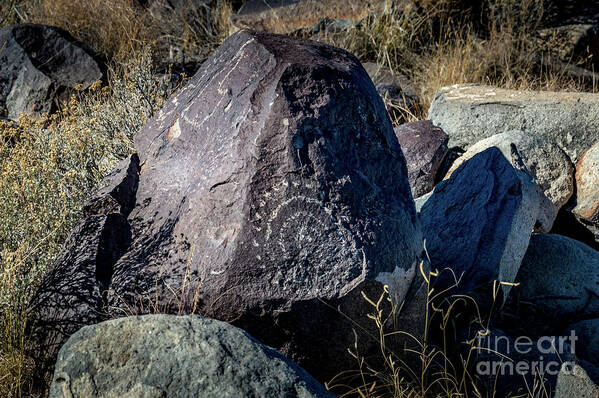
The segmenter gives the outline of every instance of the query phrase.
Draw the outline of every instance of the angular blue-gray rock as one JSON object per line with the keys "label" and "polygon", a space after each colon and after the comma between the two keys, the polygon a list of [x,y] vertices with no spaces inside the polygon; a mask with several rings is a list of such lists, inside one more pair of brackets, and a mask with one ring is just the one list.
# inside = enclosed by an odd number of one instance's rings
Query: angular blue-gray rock
{"label": "angular blue-gray rock", "polygon": [[50,391],[50,398],[140,397],[151,398],[178,397],[201,397],[205,398],[248,397],[334,398],[329,392],[305,371],[273,349],[263,345],[238,328],[216,320],[194,316],[147,315],[149,316],[122,318],[83,328],[73,335],[60,350]]}
{"label": "angular blue-gray rock", "polygon": [[433,189],[436,177],[439,170],[448,151],[447,143],[449,139],[442,129],[434,126],[430,121],[426,120],[403,124],[394,128],[395,133],[405,157],[408,170],[408,176],[413,196],[417,198],[429,192]]}
{"label": "angular blue-gray rock", "polygon": [[[474,144],[459,158],[454,162],[447,174],[448,176],[465,161],[480,152],[490,147],[495,147],[502,151],[507,160],[512,160],[511,149],[513,145],[521,156],[526,172],[540,188],[553,205],[553,210],[547,209],[547,224],[551,226],[559,209],[568,202],[574,191],[574,172],[572,163],[567,155],[554,143],[550,140],[521,131],[515,130],[489,137]],[[514,168],[519,166],[513,164]]]}
{"label": "angular blue-gray rock", "polygon": [[565,326],[577,320],[594,316],[599,313],[599,252],[578,241],[563,236],[552,234],[533,235],[521,265],[516,281],[520,284],[513,289],[504,309],[518,319],[527,319],[525,327],[531,334],[540,335],[547,334],[551,335],[559,331]]}
{"label": "angular blue-gray rock", "polygon": [[43,113],[49,113],[55,106],[54,102],[65,90],[74,88],[79,85],[84,89],[103,77],[98,64],[90,54],[80,47],[68,33],[55,27],[32,24],[19,24],[0,29],[0,117],[16,119],[23,113],[39,116]]}
{"label": "angular blue-gray rock", "polygon": [[[527,247],[531,234],[540,214],[540,200],[537,187],[531,180],[526,184],[521,172],[517,171],[497,148],[490,148],[475,155],[456,170],[450,178],[437,184],[432,192],[424,197],[419,205],[423,233],[433,269],[451,269],[460,282],[455,291],[466,293],[497,280],[505,282],[513,282]],[[455,283],[447,270],[439,279],[438,284],[448,287]],[[505,293],[510,289],[504,288]]]}

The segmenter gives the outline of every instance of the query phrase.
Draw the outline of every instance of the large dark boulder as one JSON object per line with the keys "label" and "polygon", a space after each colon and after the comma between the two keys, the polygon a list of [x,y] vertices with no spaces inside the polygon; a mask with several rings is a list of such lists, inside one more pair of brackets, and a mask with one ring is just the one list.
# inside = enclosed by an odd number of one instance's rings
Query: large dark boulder
{"label": "large dark boulder", "polygon": [[49,396],[53,398],[132,397],[158,398],[169,397],[201,397],[205,398],[246,397],[333,398],[331,394],[304,370],[271,348],[263,345],[241,330],[225,323],[211,319],[194,316],[149,315],[141,317],[126,317],[83,328],[71,337],[60,351]]}
{"label": "large dark boulder", "polygon": [[67,32],[54,27],[32,24],[19,24],[0,29],[0,117],[17,119],[21,113],[31,114],[35,116],[50,112],[55,106],[55,100],[67,90],[79,86],[84,89],[103,77],[100,67],[91,55],[81,48]]}
{"label": "large dark boulder", "polygon": [[323,380],[357,363],[346,351],[354,342],[352,317],[356,322],[373,323],[365,317],[368,306],[360,291],[377,298],[385,283],[398,301],[402,301],[411,285],[422,248],[422,239],[408,182],[406,166],[388,116],[372,82],[355,57],[342,50],[314,42],[242,30],[228,39],[189,82],[137,135],[135,142],[142,165],[133,209],[128,218],[133,239],[125,254],[114,264],[106,301],[113,314],[154,312],[181,313],[196,312],[236,324],[266,344],[273,346]]}

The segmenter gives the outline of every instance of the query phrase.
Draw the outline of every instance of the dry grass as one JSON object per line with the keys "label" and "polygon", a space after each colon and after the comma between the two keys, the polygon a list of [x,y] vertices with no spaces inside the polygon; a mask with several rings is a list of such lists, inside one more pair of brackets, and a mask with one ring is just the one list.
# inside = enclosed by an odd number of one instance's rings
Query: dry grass
{"label": "dry grass", "polygon": [[[477,377],[475,368],[477,355],[481,353],[495,355],[507,362],[514,361],[509,356],[480,345],[480,339],[490,334],[493,311],[499,306],[497,302],[503,285],[515,285],[497,281],[492,285],[493,301],[487,313],[483,313],[473,298],[462,295],[448,295],[451,288],[436,291],[432,286],[439,272],[426,272],[422,263],[420,269],[426,293],[422,329],[412,333],[406,332],[401,321],[402,307],[395,304],[386,285],[379,298],[370,298],[361,293],[371,307],[371,312],[365,317],[375,324],[378,334],[369,336],[380,348],[380,357],[367,359],[360,353],[358,340],[348,352],[356,359],[356,371],[343,372],[325,385],[341,398],[351,397],[368,398],[390,398],[463,397],[482,398],[497,396],[497,379]],[[550,390],[541,376],[536,373],[531,380],[525,381],[523,377],[520,385],[509,385],[512,389],[522,388],[521,398],[551,398]],[[468,327],[477,332],[471,337],[456,341],[454,321],[463,316],[464,307],[476,315]],[[451,270],[446,269],[441,272],[452,273],[456,287],[459,282]],[[363,330],[359,319],[354,324]]]}
{"label": "dry grass", "polygon": [[162,54],[167,53],[189,54],[199,58],[206,57],[227,37],[229,29],[228,17],[231,13],[231,5],[227,2],[218,2],[218,7],[213,9],[207,6],[193,6],[192,0],[178,2],[183,5],[173,9],[162,0],[153,1],[154,7],[141,6],[138,0],[39,0],[30,6],[30,21],[57,26],[66,30],[97,53],[111,60],[122,62],[149,46],[156,50],[163,50]]}
{"label": "dry grass", "polygon": [[29,18],[26,13],[26,6],[30,3],[25,0],[4,0],[0,2],[0,28],[13,24],[25,21]]}
{"label": "dry grass", "polygon": [[27,343],[25,333],[27,319],[26,306],[35,288],[78,219],[83,201],[117,162],[133,151],[132,138],[149,117],[160,108],[170,92],[169,81],[155,79],[149,57],[144,56],[128,65],[122,72],[113,74],[110,86],[100,88],[99,81],[86,96],[75,97],[58,113],[35,121],[24,116],[17,122],[0,122],[0,396],[9,398],[21,396],[23,391],[29,389],[31,365],[23,353]]}
{"label": "dry grass", "polygon": [[[577,77],[569,75],[564,68],[555,68],[554,64],[548,61],[535,36],[546,12],[545,0],[490,0],[478,2],[480,9],[456,14],[453,10],[461,0],[419,1],[421,7],[414,7],[370,18],[358,25],[342,32],[325,33],[318,39],[353,52],[362,62],[375,61],[394,71],[407,75],[419,86],[421,100],[420,113],[414,115],[414,119],[424,119],[435,93],[440,87],[462,83],[482,83],[513,89],[588,91],[589,87]],[[545,48],[551,48],[551,44],[547,42]]]}

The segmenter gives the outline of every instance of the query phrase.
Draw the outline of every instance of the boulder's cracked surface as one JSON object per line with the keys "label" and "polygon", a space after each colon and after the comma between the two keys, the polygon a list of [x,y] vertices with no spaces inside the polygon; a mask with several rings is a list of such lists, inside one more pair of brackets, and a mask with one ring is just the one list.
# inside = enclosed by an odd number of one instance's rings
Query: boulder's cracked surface
{"label": "boulder's cracked surface", "polygon": [[[274,347],[324,380],[345,368],[355,368],[355,361],[346,351],[354,343],[353,325],[339,310],[355,320],[366,320],[367,305],[359,291],[378,297],[384,283],[399,302],[404,298],[411,285],[422,248],[421,234],[407,178],[406,165],[381,98],[356,58],[344,51],[314,42],[243,30],[230,37],[202,67],[186,87],[176,94],[134,139],[141,166],[132,212],[127,217],[131,233],[131,243],[114,265],[106,295],[110,316],[154,310],[170,313],[195,312],[237,324],[264,343]],[[117,187],[131,184],[111,182],[104,195],[107,199],[91,201],[120,215],[125,205],[115,205]],[[127,173],[120,172],[113,177],[125,182]],[[133,189],[121,189],[117,191],[133,193]]]}

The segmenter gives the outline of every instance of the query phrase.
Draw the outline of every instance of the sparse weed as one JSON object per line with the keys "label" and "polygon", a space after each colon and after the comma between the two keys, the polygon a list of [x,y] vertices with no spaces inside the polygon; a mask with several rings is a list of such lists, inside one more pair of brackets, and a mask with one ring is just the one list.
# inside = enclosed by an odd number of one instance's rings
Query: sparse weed
{"label": "sparse weed", "polygon": [[31,6],[30,19],[33,22],[48,24],[60,27],[66,30],[76,38],[91,47],[94,51],[110,60],[124,62],[134,54],[138,53],[144,48],[150,47],[162,56],[169,53],[172,63],[175,51],[180,58],[188,54],[200,59],[207,56],[228,36],[229,28],[228,18],[231,13],[231,6],[229,2],[219,1],[217,6],[213,8],[192,0],[176,2],[177,6],[173,8],[164,0],[151,1],[146,6],[136,0],[39,0]]}
{"label": "sparse weed", "polygon": [[[441,275],[439,271],[425,271],[421,263],[422,288],[426,298],[417,309],[422,311],[420,326],[421,330],[406,331],[406,320],[402,315],[403,308],[394,302],[386,285],[378,299],[372,299],[361,293],[372,310],[366,317],[375,324],[378,335],[369,336],[380,345],[380,358],[368,359],[360,354],[360,342],[356,339],[355,346],[347,350],[357,361],[356,371],[341,373],[325,385],[340,397],[383,398],[470,397],[479,398],[496,396],[497,379],[478,377],[473,370],[475,359],[478,353],[493,354],[507,362],[514,361],[508,355],[480,345],[479,337],[485,337],[490,333],[492,316],[502,286],[515,284],[500,282],[493,283],[492,302],[487,313],[482,313],[476,301],[471,297],[463,295],[450,295],[451,289],[459,284],[459,280],[449,268],[440,272],[451,273],[455,284],[450,288],[438,290],[433,287],[435,278]],[[524,393],[518,396],[524,398],[547,398],[551,396],[541,376],[535,375],[531,381],[522,378],[521,382]],[[455,321],[462,317],[464,308],[469,308],[469,313],[474,315],[468,326],[476,334],[455,342]]]}

